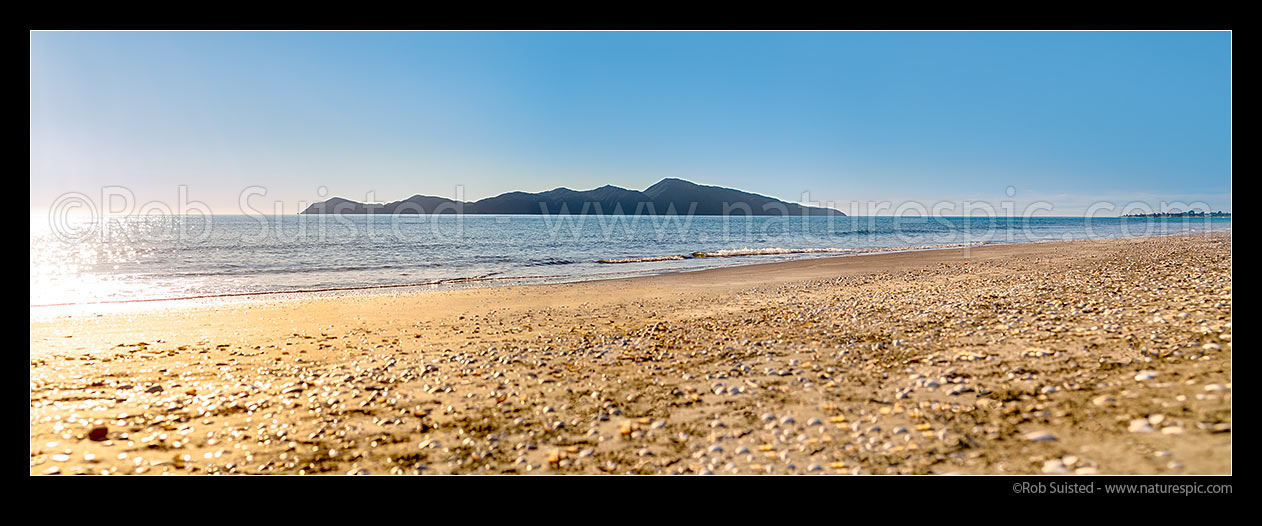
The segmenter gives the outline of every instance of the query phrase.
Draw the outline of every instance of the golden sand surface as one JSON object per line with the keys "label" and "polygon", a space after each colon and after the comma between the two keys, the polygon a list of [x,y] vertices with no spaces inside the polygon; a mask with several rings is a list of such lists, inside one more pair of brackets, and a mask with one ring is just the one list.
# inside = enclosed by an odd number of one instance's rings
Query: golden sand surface
{"label": "golden sand surface", "polygon": [[531,473],[900,474],[973,473],[1231,474],[1231,239],[1228,233],[1011,245],[806,260],[582,283],[211,302],[174,302],[51,313],[32,308],[30,327],[30,473],[467,474]]}

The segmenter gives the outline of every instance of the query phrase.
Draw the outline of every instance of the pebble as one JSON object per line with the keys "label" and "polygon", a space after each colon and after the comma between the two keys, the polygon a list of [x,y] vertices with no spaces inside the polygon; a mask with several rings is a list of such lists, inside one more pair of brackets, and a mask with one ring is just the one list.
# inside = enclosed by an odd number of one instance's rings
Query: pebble
{"label": "pebble", "polygon": [[108,432],[108,428],[105,426],[98,426],[92,428],[88,433],[88,438],[93,441],[103,441],[107,438]]}
{"label": "pebble", "polygon": [[1051,441],[1056,441],[1057,439],[1053,434],[1043,431],[1038,431],[1034,432],[1031,432],[1024,435],[1025,440],[1034,442]]}
{"label": "pebble", "polygon": [[1155,371],[1149,370],[1141,371],[1134,377],[1135,381],[1147,381],[1156,378],[1159,374]]}
{"label": "pebble", "polygon": [[1055,459],[1046,461],[1045,461],[1042,468],[1042,473],[1053,474],[1061,474],[1068,473],[1066,466],[1062,460]]}
{"label": "pebble", "polygon": [[1144,419],[1134,419],[1130,421],[1128,429],[1130,432],[1137,433],[1150,433],[1154,431],[1148,419]]}

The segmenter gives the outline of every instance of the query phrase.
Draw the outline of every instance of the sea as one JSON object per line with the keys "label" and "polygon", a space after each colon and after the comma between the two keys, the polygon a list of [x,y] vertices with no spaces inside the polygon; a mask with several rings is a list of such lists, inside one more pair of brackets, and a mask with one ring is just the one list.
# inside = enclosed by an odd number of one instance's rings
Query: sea
{"label": "sea", "polygon": [[54,223],[32,216],[30,243],[30,304],[32,311],[61,306],[135,303],[175,299],[247,297],[291,293],[423,289],[582,281],[811,258],[999,244],[1168,235],[1231,230],[1231,217],[1099,218],[1073,217],[996,218],[992,217],[798,217],[482,215],[344,216],[189,216],[63,219]]}

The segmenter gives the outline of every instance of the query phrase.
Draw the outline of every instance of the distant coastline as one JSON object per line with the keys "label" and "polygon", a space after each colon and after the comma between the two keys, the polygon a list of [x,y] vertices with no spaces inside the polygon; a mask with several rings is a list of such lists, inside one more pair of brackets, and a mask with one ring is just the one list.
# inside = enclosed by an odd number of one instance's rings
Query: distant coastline
{"label": "distant coastline", "polygon": [[1200,211],[1185,211],[1183,212],[1168,212],[1141,214],[1125,214],[1119,217],[1128,218],[1159,218],[1182,217],[1230,217],[1232,213],[1219,211],[1210,212]]}

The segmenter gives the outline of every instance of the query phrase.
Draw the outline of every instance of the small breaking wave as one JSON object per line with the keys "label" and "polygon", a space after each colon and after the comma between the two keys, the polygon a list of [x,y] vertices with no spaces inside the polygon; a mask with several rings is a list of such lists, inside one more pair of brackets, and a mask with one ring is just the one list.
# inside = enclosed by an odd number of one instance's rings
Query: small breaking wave
{"label": "small breaking wave", "polygon": [[689,259],[688,257],[683,255],[670,255],[668,256],[660,256],[633,258],[613,259],[603,259],[597,260],[597,263],[604,264],[614,264],[637,263],[649,262],[668,261]]}
{"label": "small breaking wave", "polygon": [[777,255],[824,254],[852,255],[938,249],[958,248],[984,245],[989,242],[979,241],[977,242],[870,248],[845,248],[823,247],[801,248],[782,248],[778,247],[729,249],[707,251],[700,251],[682,255],[656,256],[597,260],[597,263],[610,264],[638,263],[705,258],[758,256]]}
{"label": "small breaking wave", "polygon": [[701,251],[692,253],[692,257],[728,257],[770,255],[803,254],[822,253],[854,253],[857,249],[829,248],[800,248],[796,249],[784,248],[761,248],[753,249],[746,248],[742,249],[733,249],[704,252]]}
{"label": "small breaking wave", "polygon": [[866,254],[898,252],[971,247],[985,245],[990,242],[978,241],[976,242],[904,246],[861,248],[813,248],[791,249],[774,248],[725,250],[701,253],[694,253],[695,257],[723,257],[761,255],[809,254],[819,253],[824,254]]}
{"label": "small breaking wave", "polygon": [[182,272],[152,273],[136,274],[141,277],[174,277],[178,278],[191,277],[242,276],[305,273],[327,273],[394,270],[414,270],[441,267],[442,263],[434,262],[403,264],[326,266],[299,266],[272,268],[255,268],[232,265],[227,265],[213,270]]}
{"label": "small breaking wave", "polygon": [[524,266],[532,267],[537,266],[562,265],[574,264],[577,261],[555,258],[545,258],[543,259],[533,260],[525,264]]}
{"label": "small breaking wave", "polygon": [[975,242],[905,246],[887,247],[859,248],[755,248],[733,249],[704,252],[693,252],[692,257],[729,257],[775,255],[816,254],[865,254],[912,251],[971,247],[984,245],[990,243],[985,241]]}

